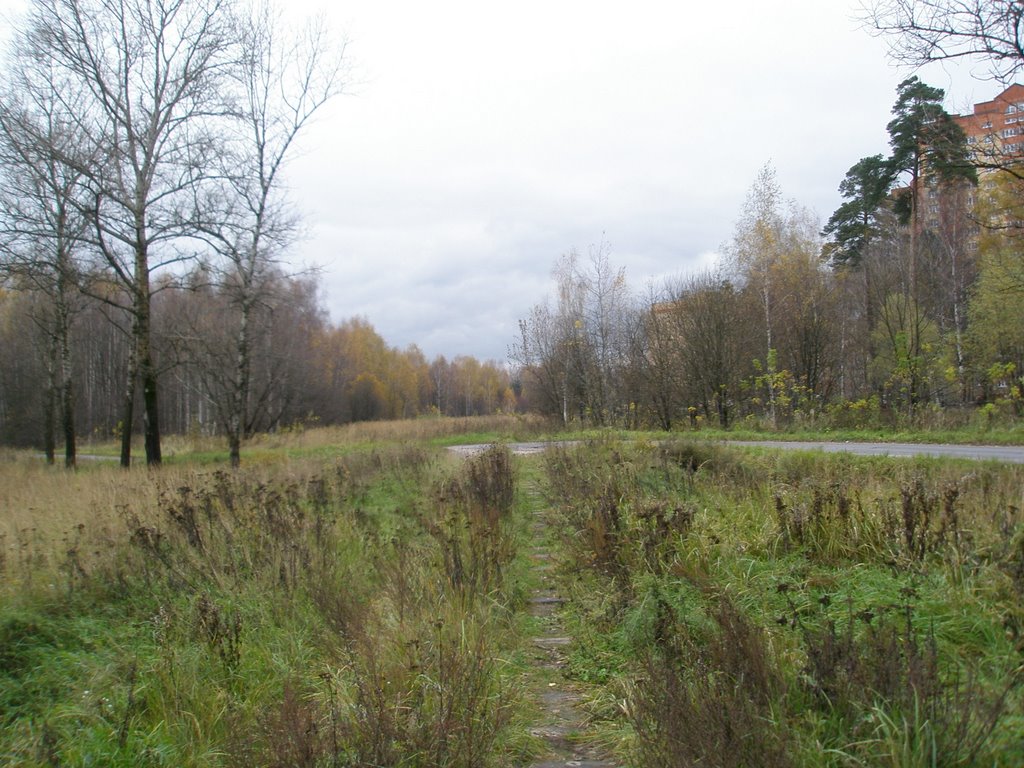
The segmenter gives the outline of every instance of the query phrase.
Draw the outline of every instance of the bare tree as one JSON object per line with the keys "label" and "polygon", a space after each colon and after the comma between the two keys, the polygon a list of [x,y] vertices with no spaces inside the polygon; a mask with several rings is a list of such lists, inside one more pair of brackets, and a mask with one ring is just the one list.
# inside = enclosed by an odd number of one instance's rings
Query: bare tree
{"label": "bare tree", "polygon": [[231,306],[234,346],[227,358],[232,375],[225,380],[221,371],[213,371],[210,392],[227,433],[232,466],[239,466],[241,441],[250,435],[250,393],[254,332],[253,315],[259,306],[273,300],[273,287],[280,284],[281,257],[297,233],[297,222],[283,197],[281,173],[299,135],[317,112],[343,89],[344,42],[335,43],[321,17],[312,19],[300,30],[290,33],[278,9],[268,2],[256,2],[248,14],[238,18],[239,60],[231,69],[232,121],[220,154],[218,183],[204,188],[195,208],[195,227],[221,258],[214,266],[215,278]]}
{"label": "bare tree", "polygon": [[0,268],[17,279],[20,285],[39,292],[46,299],[40,311],[34,313],[34,322],[47,339],[44,440],[48,461],[54,462],[54,412],[58,400],[66,467],[76,466],[76,438],[72,365],[71,327],[77,300],[80,265],[76,257],[86,225],[82,210],[82,173],[63,159],[69,157],[88,158],[93,149],[76,132],[64,105],[80,106],[81,94],[58,80],[51,69],[15,53],[9,65],[10,74],[0,99],[0,168],[3,180],[0,190],[0,234],[3,244],[0,254]]}
{"label": "bare tree", "polygon": [[622,401],[623,379],[630,361],[632,337],[639,322],[623,270],[611,268],[607,245],[603,243],[590,249],[588,264],[584,264],[576,250],[570,250],[557,261],[553,273],[556,285],[557,303],[553,310],[547,303],[535,307],[528,318],[520,321],[520,340],[510,351],[510,359],[517,363],[544,401],[546,411],[560,413],[565,424],[572,418],[603,424],[629,404]]}
{"label": "bare tree", "polygon": [[519,338],[509,349],[509,359],[517,365],[521,375],[525,380],[527,393],[539,401],[534,404],[544,413],[559,415],[563,424],[567,424],[570,417],[570,361],[566,353],[566,341],[560,335],[556,316],[548,302],[534,306],[527,317],[519,320]]}
{"label": "bare tree", "polygon": [[[987,67],[990,78],[1007,86],[1015,82],[1024,69],[1024,5],[1013,0],[876,0],[863,6],[861,17],[866,26],[889,40],[891,57],[897,62],[916,68],[935,62],[962,61]],[[1024,179],[1024,170],[1019,151],[1005,149],[1000,142],[972,146],[970,164],[974,169],[1003,171],[1018,179]]]}
{"label": "bare tree", "polygon": [[684,391],[692,406],[702,411],[706,417],[715,416],[722,428],[729,427],[734,416],[739,396],[740,382],[748,371],[752,324],[750,314],[743,306],[744,297],[720,271],[710,271],[696,275],[674,286],[668,305],[680,350]]}
{"label": "bare tree", "polygon": [[681,332],[675,302],[684,292],[673,281],[667,284],[659,295],[651,285],[648,292],[648,305],[642,317],[642,346],[635,355],[634,372],[642,380],[646,398],[660,427],[666,431],[670,430],[683,404],[683,384],[681,354]]}
{"label": "bare tree", "polygon": [[121,283],[128,303],[123,307],[130,317],[132,342],[123,405],[121,463],[130,465],[136,380],[143,386],[146,463],[153,465],[161,463],[157,369],[151,338],[152,274],[186,258],[182,212],[192,200],[192,190],[215,149],[208,117],[221,111],[220,85],[227,65],[231,26],[225,0],[33,0],[21,39],[40,65],[49,67],[71,86],[71,93],[87,95],[86,103],[63,105],[76,133],[103,153],[85,164],[75,157],[64,158],[83,174],[90,194],[86,209],[92,220],[92,240],[105,271]]}
{"label": "bare tree", "polygon": [[1024,67],[1024,5],[1014,0],[879,0],[865,7],[861,18],[879,33],[890,37],[892,58],[916,68],[928,63],[956,60],[983,61],[988,64],[993,78],[1005,84],[1013,82]]}

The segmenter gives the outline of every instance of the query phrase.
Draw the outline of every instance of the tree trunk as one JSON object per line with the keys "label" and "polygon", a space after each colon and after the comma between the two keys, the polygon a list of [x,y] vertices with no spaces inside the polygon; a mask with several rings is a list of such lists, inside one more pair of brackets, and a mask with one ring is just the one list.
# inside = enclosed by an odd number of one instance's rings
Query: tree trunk
{"label": "tree trunk", "polygon": [[147,466],[158,466],[162,463],[157,392],[157,376],[147,336],[144,356],[142,360],[141,370],[144,404],[144,425],[146,460]]}
{"label": "tree trunk", "polygon": [[135,322],[137,358],[143,391],[143,407],[144,437],[147,466],[158,466],[162,463],[157,390],[157,373],[152,354],[151,337],[151,298],[146,230],[144,219],[140,216],[136,223],[135,285]]}
{"label": "tree trunk", "polygon": [[[125,390],[122,409],[121,432],[121,442],[120,463],[121,467],[127,469],[131,467],[132,433],[133,429],[135,392],[138,370],[138,358],[137,345],[134,338],[129,346],[129,356],[125,386]],[[138,336],[133,326],[133,336]]]}
{"label": "tree trunk", "polygon": [[76,436],[74,410],[74,388],[72,370],[72,360],[70,340],[70,328],[69,311],[63,287],[58,292],[58,307],[57,311],[60,359],[60,386],[61,416],[65,450],[65,467],[73,469],[76,465]]}
{"label": "tree trunk", "polygon": [[236,366],[233,392],[231,394],[231,410],[228,421],[228,436],[231,467],[240,467],[240,448],[243,435],[247,436],[249,431],[248,418],[248,406],[250,371],[251,365],[249,327],[251,308],[249,300],[245,299],[242,303],[236,347]]}
{"label": "tree trunk", "polygon": [[56,333],[50,332],[47,342],[47,351],[46,355],[47,375],[46,383],[43,392],[44,449],[47,463],[51,465],[55,464],[55,419],[57,380],[57,368],[56,364],[57,348]]}

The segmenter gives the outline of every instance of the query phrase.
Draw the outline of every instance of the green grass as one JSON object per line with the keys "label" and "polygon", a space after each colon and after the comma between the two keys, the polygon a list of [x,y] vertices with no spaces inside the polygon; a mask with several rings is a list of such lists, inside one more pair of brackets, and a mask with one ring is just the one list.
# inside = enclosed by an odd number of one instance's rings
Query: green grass
{"label": "green grass", "polygon": [[[252,462],[232,474],[197,463],[169,464],[158,474],[123,472],[115,466],[97,466],[81,474],[49,473],[42,467],[5,466],[12,500],[36,510],[53,505],[55,530],[48,532],[45,514],[13,519],[15,532],[32,523],[40,535],[20,539],[29,551],[0,561],[5,577],[0,612],[0,761],[5,765],[162,765],[185,766],[387,764],[472,766],[502,765],[506,755],[528,755],[533,748],[522,726],[529,712],[518,689],[523,565],[516,559],[520,510],[498,492],[512,482],[512,462],[492,453],[464,465],[423,446],[384,443],[369,451],[331,451],[329,458],[295,457]],[[456,549],[466,571],[456,580],[449,566]],[[105,499],[120,509],[97,515]],[[73,540],[60,534],[64,525],[79,532]],[[502,572],[490,566],[511,557]]]}
{"label": "green grass", "polygon": [[[261,437],[244,450],[241,471],[226,472],[227,454],[211,441],[173,444],[161,472],[125,471],[101,461],[69,474],[17,459],[0,463],[4,503],[0,529],[0,762],[6,765],[500,765],[530,762],[538,747],[527,731],[536,711],[522,687],[530,669],[523,649],[536,628],[523,606],[537,579],[525,550],[536,488],[542,488],[555,523],[547,543],[563,557],[562,583],[573,600],[566,621],[575,641],[568,671],[588,692],[588,711],[603,737],[632,766],[693,763],[693,749],[742,756],[708,713],[720,707],[777,765],[912,765],[938,743],[941,764],[1014,765],[1024,763],[1020,688],[1008,691],[1007,707],[976,753],[950,740],[954,729],[928,684],[945,690],[953,712],[975,698],[993,703],[1006,683],[1017,680],[1024,632],[1024,521],[1020,515],[1024,468],[966,462],[739,450],[709,440],[607,430],[567,434],[584,445],[509,462],[500,450],[467,464],[442,449],[454,443],[536,439],[550,425],[471,421],[368,425],[342,430],[311,430]],[[655,734],[680,732],[684,712],[707,738],[659,760]],[[933,647],[939,675],[889,661],[915,654],[930,659]],[[771,696],[735,697],[753,679]]]}
{"label": "green grass", "polygon": [[[570,669],[581,681],[602,683],[624,706],[605,714],[632,735],[621,740],[623,760],[632,765],[743,764],[743,750],[758,743],[764,765],[1019,765],[1024,758],[1024,744],[1020,743],[1022,596],[1024,521],[1019,514],[1022,468],[935,460],[894,462],[865,457],[735,451],[698,442],[655,447],[603,438],[546,458],[551,498],[562,511],[566,568],[577,573],[571,622],[577,641]],[[730,680],[749,695],[736,699]]]}

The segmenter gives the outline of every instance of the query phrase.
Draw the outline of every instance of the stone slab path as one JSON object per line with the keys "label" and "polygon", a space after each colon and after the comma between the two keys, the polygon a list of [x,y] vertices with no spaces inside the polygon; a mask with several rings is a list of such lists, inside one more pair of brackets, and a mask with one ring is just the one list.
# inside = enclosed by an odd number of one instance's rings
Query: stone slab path
{"label": "stone slab path", "polygon": [[539,585],[533,591],[528,602],[530,614],[537,620],[538,632],[531,640],[529,658],[534,671],[532,688],[541,712],[540,719],[530,731],[546,744],[547,752],[539,762],[533,762],[529,768],[616,768],[588,738],[588,721],[580,705],[582,698],[578,690],[565,676],[566,657],[573,639],[567,635],[561,613],[566,601],[558,590],[554,560],[550,548],[544,543],[549,523],[540,494],[529,488],[528,493],[533,502],[535,518],[531,526],[533,549],[530,556],[540,576]]}

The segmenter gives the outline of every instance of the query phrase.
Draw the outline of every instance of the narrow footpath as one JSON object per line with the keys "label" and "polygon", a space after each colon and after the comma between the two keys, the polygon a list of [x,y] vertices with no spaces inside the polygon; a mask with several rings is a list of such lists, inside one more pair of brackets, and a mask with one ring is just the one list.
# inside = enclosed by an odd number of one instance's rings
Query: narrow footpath
{"label": "narrow footpath", "polygon": [[616,764],[607,760],[588,740],[586,715],[580,709],[581,694],[565,676],[566,657],[572,638],[567,635],[561,613],[566,601],[558,590],[556,566],[549,541],[551,524],[548,511],[539,490],[529,486],[526,491],[531,501],[534,517],[531,526],[530,557],[540,578],[529,599],[529,612],[537,621],[538,631],[531,641],[529,657],[533,672],[529,687],[538,702],[541,716],[530,732],[547,744],[548,753],[538,762],[533,762],[529,768],[616,768]]}

